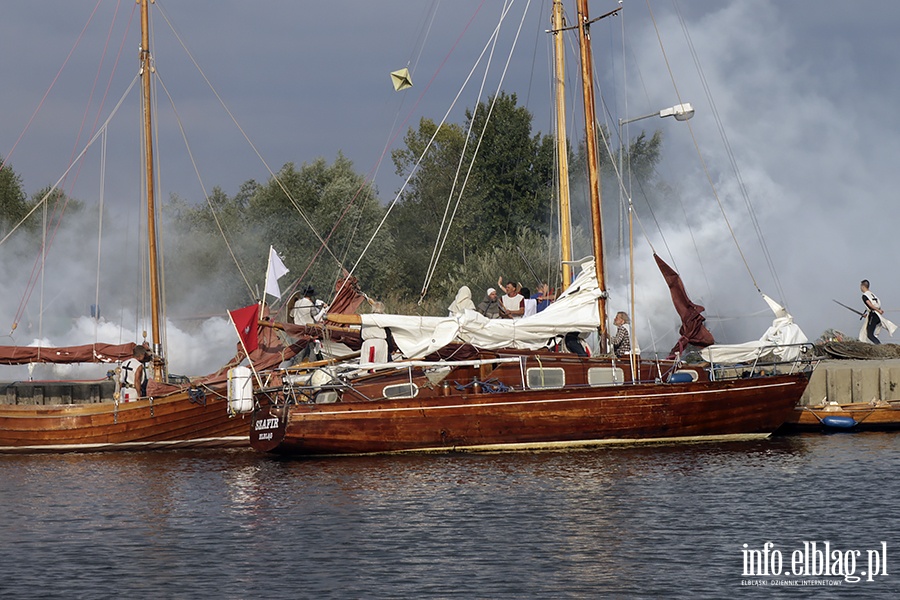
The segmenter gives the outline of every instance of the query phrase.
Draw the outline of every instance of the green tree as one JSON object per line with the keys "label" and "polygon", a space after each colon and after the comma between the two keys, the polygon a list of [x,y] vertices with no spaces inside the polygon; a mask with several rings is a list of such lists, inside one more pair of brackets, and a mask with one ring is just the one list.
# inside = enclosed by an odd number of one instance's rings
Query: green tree
{"label": "green tree", "polygon": [[[350,269],[356,264],[380,222],[384,212],[371,185],[359,174],[354,171],[352,162],[340,153],[331,165],[321,158],[297,168],[290,162],[279,171],[277,178],[260,187],[250,199],[249,218],[255,231],[265,235],[266,253],[270,243],[281,253],[294,278],[303,277],[303,284],[313,284],[323,296],[330,293],[331,287],[343,268]],[[354,272],[364,289],[373,290],[388,284],[393,263],[390,232],[381,232],[363,256]],[[262,254],[263,266],[268,254]]]}
{"label": "green tree", "polygon": [[411,296],[418,294],[424,282],[438,238],[442,231],[442,222],[453,216],[454,222],[445,243],[436,279],[444,278],[454,262],[466,262],[467,238],[471,236],[478,219],[471,207],[477,204],[477,186],[467,187],[464,205],[453,215],[455,200],[459,197],[462,183],[457,182],[457,171],[468,169],[468,162],[459,163],[465,146],[465,134],[460,126],[453,124],[444,125],[439,131],[434,121],[422,119],[417,130],[411,128],[404,137],[405,148],[395,150],[392,155],[397,175],[410,178],[398,204],[393,210],[388,223],[394,238],[403,242],[397,250],[404,268],[397,274],[395,284],[402,292]]}
{"label": "green tree", "polygon": [[[14,172],[11,166],[7,164],[0,171],[0,237],[4,236],[14,227],[18,224],[28,211],[29,207],[26,201],[26,195],[22,188],[22,181],[20,176]],[[3,159],[0,155],[0,165],[4,164]]]}
{"label": "green tree", "polygon": [[[331,165],[321,158],[298,168],[292,163],[285,164],[274,178],[263,184],[248,180],[234,197],[230,197],[219,188],[214,189],[206,203],[193,205],[176,196],[165,207],[172,233],[167,248],[167,279],[182,280],[186,285],[167,288],[173,301],[190,299],[193,287],[205,289],[208,302],[210,297],[223,306],[232,306],[258,299],[263,290],[270,244],[277,250],[290,270],[290,276],[278,282],[284,293],[291,279],[302,278],[304,284],[313,284],[324,298],[330,295],[333,283],[343,268],[352,269],[384,214],[372,188],[353,168],[352,162],[340,154]],[[374,290],[389,283],[392,264],[390,236],[380,235],[374,242],[354,273],[365,289]]]}
{"label": "green tree", "polygon": [[554,168],[554,153],[552,137],[532,133],[532,114],[525,108],[517,105],[517,95],[502,93],[478,105],[475,111],[467,111],[467,121],[472,124],[470,146],[479,146],[473,173],[479,189],[480,204],[471,207],[478,216],[476,223],[476,248],[492,243],[500,232],[514,233],[523,227],[547,233],[550,227],[550,201],[552,197]]}
{"label": "green tree", "polygon": [[529,229],[544,233],[549,232],[553,183],[553,144],[549,137],[532,133],[532,115],[523,107],[517,106],[517,96],[501,93],[467,112],[467,125],[446,124],[438,131],[433,121],[422,119],[417,130],[410,129],[404,139],[405,147],[394,151],[392,156],[397,174],[410,179],[390,220],[395,237],[403,240],[403,247],[399,249],[405,269],[396,282],[409,294],[417,294],[422,287],[435,247],[439,242],[445,215],[454,216],[431,281],[447,285],[455,265],[465,265],[471,256],[516,238],[520,230]]}

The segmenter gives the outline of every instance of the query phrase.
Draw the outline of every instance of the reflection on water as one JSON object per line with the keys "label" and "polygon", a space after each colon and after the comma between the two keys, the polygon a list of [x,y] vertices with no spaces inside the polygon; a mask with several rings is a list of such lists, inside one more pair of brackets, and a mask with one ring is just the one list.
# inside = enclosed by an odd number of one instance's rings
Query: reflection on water
{"label": "reflection on water", "polygon": [[[641,446],[558,453],[360,457],[339,459],[277,460],[248,450],[0,457],[0,521],[1,597],[148,597],[201,598],[442,597],[485,598],[634,596],[671,597],[692,594],[718,598],[742,588],[742,544],[759,549],[768,540],[789,552],[807,541],[827,541],[843,550],[877,548],[883,540],[900,555],[900,540],[892,528],[900,456],[900,438],[892,434],[811,435],[742,443]],[[858,597],[881,597],[900,590],[900,563],[889,556],[897,574],[852,586]],[[813,588],[819,597],[851,592],[844,586]]]}

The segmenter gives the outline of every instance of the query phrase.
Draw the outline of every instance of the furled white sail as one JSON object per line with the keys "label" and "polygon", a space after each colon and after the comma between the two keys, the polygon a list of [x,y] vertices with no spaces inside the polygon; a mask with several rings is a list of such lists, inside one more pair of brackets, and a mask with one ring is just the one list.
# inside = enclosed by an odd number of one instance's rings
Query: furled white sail
{"label": "furled white sail", "polygon": [[744,363],[759,360],[793,361],[798,358],[802,349],[800,345],[806,343],[808,339],[785,308],[763,293],[763,298],[772,310],[775,316],[772,324],[759,340],[734,345],[718,344],[712,345],[700,351],[701,356],[710,363],[728,364]]}
{"label": "furled white sail", "polygon": [[599,328],[599,315],[598,298],[603,294],[598,288],[593,259],[582,263],[582,272],[561,296],[540,313],[518,319],[489,319],[468,308],[461,313],[446,317],[421,317],[400,315],[372,314],[362,315],[363,328],[370,327],[390,328],[392,336],[403,355],[410,359],[423,357],[453,342],[464,342],[483,349],[511,348],[524,349],[537,349],[547,345],[552,339],[570,332],[591,332]]}

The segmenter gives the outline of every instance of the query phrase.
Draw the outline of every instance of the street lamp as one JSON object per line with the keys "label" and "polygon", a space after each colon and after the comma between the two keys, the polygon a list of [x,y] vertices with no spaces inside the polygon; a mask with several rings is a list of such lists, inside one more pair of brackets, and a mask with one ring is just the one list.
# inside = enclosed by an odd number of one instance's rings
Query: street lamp
{"label": "street lamp", "polygon": [[[690,103],[682,103],[656,112],[628,119],[618,119],[618,130],[620,145],[620,150],[618,159],[619,195],[619,205],[621,210],[623,206],[624,174],[623,158],[626,146],[623,136],[622,129],[624,125],[637,121],[650,118],[657,116],[661,118],[673,116],[677,121],[686,121],[692,118],[694,114],[694,109]],[[621,239],[621,228],[620,230],[620,241]]]}
{"label": "street lamp", "polygon": [[619,119],[619,127],[626,124],[656,116],[663,118],[663,117],[674,116],[677,121],[686,121],[693,117],[695,111],[690,103],[683,103],[653,113],[629,119]]}
{"label": "street lamp", "polygon": [[[677,121],[686,121],[692,118],[694,114],[694,109],[690,103],[682,103],[656,112],[629,119],[618,119],[618,130],[620,145],[620,150],[618,159],[619,197],[619,205],[621,211],[623,206],[623,194],[625,185],[623,159],[626,146],[625,140],[623,138],[623,126],[633,122],[658,116],[661,118],[673,116]],[[621,224],[620,226],[620,241],[622,237]]]}
{"label": "street lamp", "polygon": [[[623,198],[624,185],[623,158],[626,146],[622,133],[623,126],[629,123],[657,116],[661,118],[673,116],[678,121],[686,121],[692,118],[694,114],[694,109],[690,103],[682,103],[653,113],[629,119],[618,119],[618,131],[620,144],[619,161],[619,205],[621,211],[624,205]],[[631,299],[631,323],[635,322],[634,276],[633,230],[632,215],[632,208],[629,195],[628,219],[629,223],[629,256],[631,279],[630,291]],[[633,347],[638,349],[637,336],[634,326],[632,324],[631,334]],[[634,355],[632,352],[631,357],[632,376],[634,379],[635,367]],[[620,229],[620,241],[622,237]],[[620,218],[620,227],[622,222]]]}

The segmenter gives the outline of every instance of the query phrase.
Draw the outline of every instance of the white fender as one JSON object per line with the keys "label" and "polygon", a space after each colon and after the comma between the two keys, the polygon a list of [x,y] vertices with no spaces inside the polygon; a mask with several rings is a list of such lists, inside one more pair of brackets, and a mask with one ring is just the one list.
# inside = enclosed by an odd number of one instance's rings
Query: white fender
{"label": "white fender", "polygon": [[253,411],[252,371],[248,367],[238,366],[229,370],[227,374],[228,413],[231,415],[246,414]]}

